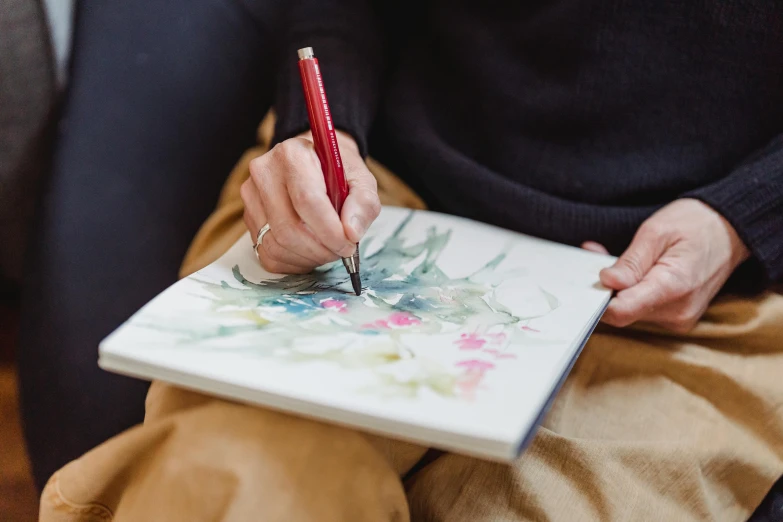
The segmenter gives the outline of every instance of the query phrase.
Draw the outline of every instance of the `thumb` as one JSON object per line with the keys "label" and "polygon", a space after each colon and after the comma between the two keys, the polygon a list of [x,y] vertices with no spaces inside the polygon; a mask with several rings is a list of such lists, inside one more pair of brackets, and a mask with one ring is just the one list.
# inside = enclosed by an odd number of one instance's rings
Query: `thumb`
{"label": "thumb", "polygon": [[377,189],[377,182],[371,173],[363,165],[348,176],[349,192],[341,212],[341,217],[346,235],[352,242],[359,242],[369,227],[378,216],[381,210],[381,205]]}
{"label": "thumb", "polygon": [[601,283],[605,286],[614,290],[622,290],[630,287],[640,282],[669,246],[668,234],[663,233],[659,230],[644,223],[637,232],[629,246],[612,267],[603,269],[600,274]]}

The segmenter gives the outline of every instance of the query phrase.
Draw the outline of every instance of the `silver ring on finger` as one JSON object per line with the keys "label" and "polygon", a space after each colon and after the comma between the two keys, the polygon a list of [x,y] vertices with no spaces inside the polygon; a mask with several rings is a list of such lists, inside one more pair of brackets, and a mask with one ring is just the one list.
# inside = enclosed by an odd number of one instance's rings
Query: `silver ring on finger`
{"label": "silver ring on finger", "polygon": [[262,246],[263,238],[266,233],[270,231],[270,226],[268,222],[260,229],[257,235],[256,240],[254,247],[254,251],[258,260],[260,261],[258,250],[259,247]]}

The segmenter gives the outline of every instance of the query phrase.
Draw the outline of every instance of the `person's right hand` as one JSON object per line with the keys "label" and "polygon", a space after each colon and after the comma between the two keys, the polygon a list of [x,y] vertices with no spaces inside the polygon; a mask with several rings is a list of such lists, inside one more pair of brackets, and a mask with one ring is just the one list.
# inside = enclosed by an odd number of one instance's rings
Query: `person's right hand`
{"label": "person's right hand", "polygon": [[381,207],[375,178],[368,170],[353,139],[348,135],[338,131],[337,136],[349,191],[339,217],[327,196],[323,173],[309,132],[284,141],[250,163],[250,178],[241,186],[241,196],[245,206],[244,219],[254,241],[260,229],[268,223],[270,227],[258,249],[259,260],[268,272],[296,274],[307,273],[316,267],[353,254],[357,243],[379,214]]}

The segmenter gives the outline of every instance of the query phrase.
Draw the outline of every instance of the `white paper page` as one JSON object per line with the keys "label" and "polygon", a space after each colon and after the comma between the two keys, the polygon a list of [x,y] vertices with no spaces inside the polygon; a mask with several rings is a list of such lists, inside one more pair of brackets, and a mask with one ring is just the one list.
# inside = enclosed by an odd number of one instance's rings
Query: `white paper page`
{"label": "white paper page", "polygon": [[598,272],[613,262],[613,258],[555,244],[451,216],[387,207],[368,233],[363,245],[361,273],[366,290],[360,298],[352,294],[347,274],[339,262],[315,276],[272,276],[261,269],[252,251],[250,236],[244,237],[218,261],[178,283],[149,303],[101,345],[102,367],[147,378],[162,378],[179,384],[386,433],[493,457],[507,457],[535,420],[562,371],[571,360],[580,334],[608,300],[609,292],[598,284]]}

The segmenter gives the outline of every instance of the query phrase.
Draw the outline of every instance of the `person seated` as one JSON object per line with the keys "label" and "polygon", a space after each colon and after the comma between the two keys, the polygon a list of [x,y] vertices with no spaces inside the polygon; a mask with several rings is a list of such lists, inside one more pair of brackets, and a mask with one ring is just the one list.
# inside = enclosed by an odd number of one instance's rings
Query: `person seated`
{"label": "person seated", "polygon": [[[145,423],[114,437],[53,474],[42,496],[41,520],[284,520],[289,521],[516,520],[748,520],[783,471],[783,298],[769,289],[783,278],[783,68],[783,5],[764,1],[655,4],[636,1],[507,3],[479,2],[370,3],[359,0],[312,0],[286,4],[276,29],[274,106],[277,120],[270,150],[249,152],[227,180],[218,207],[193,241],[181,272],[187,274],[214,260],[247,230],[254,236],[269,224],[258,251],[261,264],[271,272],[302,273],[351,253],[387,201],[424,202],[428,208],[476,219],[546,239],[620,256],[615,264],[599,273],[602,284],[616,291],[602,322],[574,367],[527,451],[511,465],[446,453],[262,408],[230,402],[156,382],[147,394]],[[297,70],[296,49],[312,45],[322,66],[350,190],[340,216],[331,208],[312,143]],[[213,17],[200,48],[231,36],[236,18]],[[248,46],[244,63],[229,61],[236,84],[248,84],[259,51]],[[214,114],[201,98],[189,96],[182,110]],[[370,154],[408,185],[366,166]]]}

